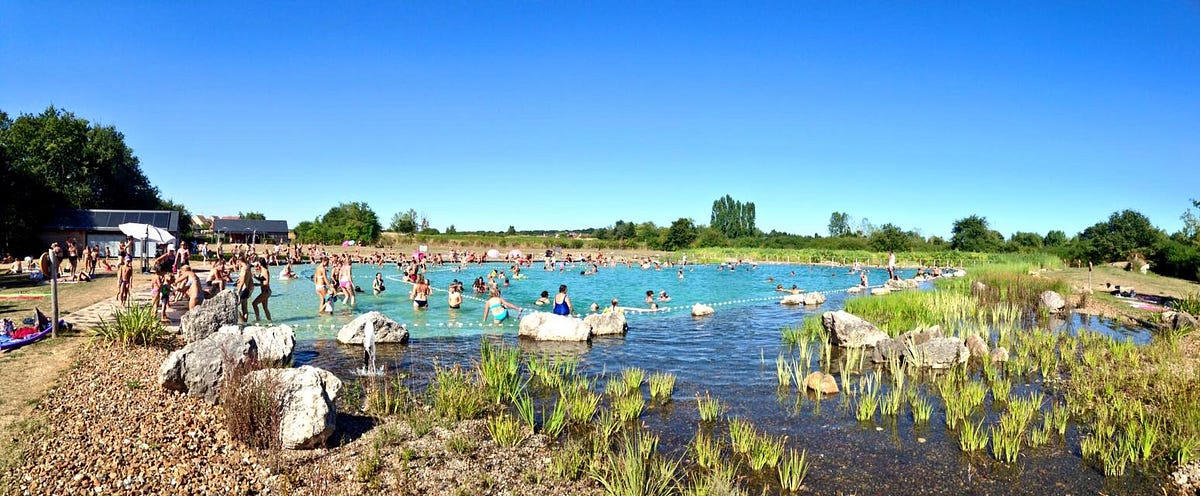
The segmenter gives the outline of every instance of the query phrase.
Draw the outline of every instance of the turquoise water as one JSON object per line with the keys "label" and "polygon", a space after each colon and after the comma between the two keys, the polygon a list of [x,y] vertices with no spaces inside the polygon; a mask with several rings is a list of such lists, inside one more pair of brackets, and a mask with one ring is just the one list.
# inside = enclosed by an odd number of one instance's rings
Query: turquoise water
{"label": "turquoise water", "polygon": [[[540,262],[521,271],[522,279],[513,279],[507,264],[473,265],[459,271],[446,267],[433,267],[426,275],[435,291],[426,310],[414,310],[408,295],[412,285],[400,281],[400,273],[394,264],[379,266],[358,264],[354,266],[353,280],[365,293],[358,293],[355,308],[339,302],[333,315],[317,315],[318,301],[310,278],[314,269],[311,265],[293,267],[302,278],[294,280],[278,280],[279,267],[273,267],[271,309],[275,323],[287,323],[296,328],[299,341],[333,338],[340,327],[361,313],[379,311],[408,326],[413,339],[474,335],[485,333],[515,333],[517,319],[511,318],[499,329],[483,323],[483,299],[469,288],[476,277],[485,277],[493,270],[509,271],[511,286],[501,288],[505,299],[522,308],[524,312],[550,309],[533,305],[542,291],[548,291],[552,298],[560,284],[566,284],[577,313],[586,313],[593,302],[605,308],[614,297],[631,310],[649,310],[644,301],[646,291],[653,290],[656,295],[665,290],[672,300],[660,304],[660,311],[652,313],[626,312],[632,329],[642,320],[663,318],[682,313],[687,314],[694,303],[712,304],[719,312],[722,308],[776,303],[784,295],[774,290],[777,284],[836,294],[859,283],[859,277],[847,268],[791,265],[743,265],[735,269],[722,269],[714,265],[694,265],[685,267],[682,280],[676,268],[650,269],[618,267],[601,269],[594,275],[581,275],[583,264],[567,265],[564,271],[544,271]],[[466,297],[460,309],[448,309],[446,288],[454,278],[466,284]],[[371,294],[371,284],[377,272],[383,275],[387,289],[380,295]],[[886,270],[871,270],[868,281],[873,285],[886,281]],[[911,277],[915,270],[900,271],[901,277]]]}

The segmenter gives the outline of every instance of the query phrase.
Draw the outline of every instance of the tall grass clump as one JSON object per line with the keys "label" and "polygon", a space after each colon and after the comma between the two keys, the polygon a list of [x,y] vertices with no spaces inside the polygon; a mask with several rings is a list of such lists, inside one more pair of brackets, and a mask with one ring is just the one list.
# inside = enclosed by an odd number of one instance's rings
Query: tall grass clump
{"label": "tall grass clump", "polygon": [[154,343],[162,339],[167,335],[165,327],[159,317],[155,308],[148,304],[133,304],[128,307],[115,309],[112,322],[101,318],[99,324],[92,330],[93,334],[103,340],[118,342],[124,344],[136,344],[145,345]]}
{"label": "tall grass clump", "polygon": [[400,376],[392,377],[386,377],[366,382],[365,403],[367,411],[376,415],[395,415],[407,412],[414,402],[411,392],[404,384]]}
{"label": "tall grass clump", "polygon": [[787,454],[781,461],[779,467],[778,474],[781,486],[785,492],[794,493],[798,491],[803,487],[803,483],[810,469],[810,462],[807,458],[807,454],[806,450],[798,452],[794,449],[789,449]]}
{"label": "tall grass clump", "polygon": [[731,448],[735,454],[748,455],[753,448],[758,435],[754,427],[749,421],[739,418],[734,418],[730,420],[728,425]]}
{"label": "tall grass clump", "polygon": [[747,455],[750,467],[756,471],[760,471],[767,467],[774,468],[778,466],[780,458],[784,455],[786,438],[782,438],[771,436],[764,434],[758,434],[754,439],[750,451]]}
{"label": "tall grass clump", "polygon": [[698,410],[702,422],[710,424],[716,421],[725,410],[725,408],[718,399],[714,398],[706,391],[702,397],[698,392],[696,395]]}
{"label": "tall grass clump", "polygon": [[604,488],[605,493],[612,495],[664,496],[675,493],[679,466],[679,462],[664,460],[657,453],[658,436],[640,432],[626,437],[618,451],[610,454],[591,471],[591,477]]}
{"label": "tall grass clump", "polygon": [[670,401],[676,379],[674,374],[663,372],[657,372],[649,376],[648,381],[650,391],[651,399],[660,402],[665,402]]}
{"label": "tall grass clump", "polygon": [[428,387],[428,394],[435,412],[442,417],[454,421],[477,418],[484,410],[487,402],[486,391],[473,383],[470,376],[458,365],[451,368],[438,368],[435,375],[435,379]]}
{"label": "tall grass clump", "polygon": [[500,404],[502,400],[510,396],[522,387],[519,373],[520,357],[519,350],[505,346],[494,346],[486,340],[482,340],[478,368],[479,375],[486,389],[488,399],[494,404]]}
{"label": "tall grass clump", "polygon": [[521,425],[520,421],[506,414],[501,414],[489,419],[487,425],[487,429],[493,440],[498,446],[511,447],[519,445],[527,436]]}
{"label": "tall grass clump", "polygon": [[703,468],[711,470],[718,466],[721,460],[721,445],[713,436],[709,434],[703,429],[698,429],[690,444],[689,449],[697,465]]}
{"label": "tall grass clump", "polygon": [[227,353],[224,358],[224,375],[219,397],[223,423],[231,438],[253,448],[273,450],[281,448],[281,430],[284,393],[283,386],[276,375],[269,372],[254,374],[254,372],[266,369],[259,361],[250,359],[240,363]]}

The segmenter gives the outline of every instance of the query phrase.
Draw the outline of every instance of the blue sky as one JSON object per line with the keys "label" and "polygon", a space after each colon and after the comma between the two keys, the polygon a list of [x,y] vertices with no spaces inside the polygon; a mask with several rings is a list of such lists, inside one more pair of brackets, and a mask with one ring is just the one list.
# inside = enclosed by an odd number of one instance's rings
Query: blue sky
{"label": "blue sky", "polygon": [[618,219],[666,224],[681,216],[707,224],[713,200],[725,194],[756,203],[760,229],[824,234],[831,211],[947,237],[953,220],[979,213],[1001,232],[1063,230],[1071,235],[1121,209],[1134,208],[1168,231],[1176,231],[1189,198],[1200,198],[1200,3],[1183,1],[1115,2],[432,2],[225,4],[214,2],[0,2],[0,108],[13,116],[55,105],[122,131],[152,182],[196,213],[225,214],[253,210],[294,223],[316,217],[341,201],[366,201],[387,224],[393,213],[411,208],[425,213],[438,229],[550,229],[609,225]]}

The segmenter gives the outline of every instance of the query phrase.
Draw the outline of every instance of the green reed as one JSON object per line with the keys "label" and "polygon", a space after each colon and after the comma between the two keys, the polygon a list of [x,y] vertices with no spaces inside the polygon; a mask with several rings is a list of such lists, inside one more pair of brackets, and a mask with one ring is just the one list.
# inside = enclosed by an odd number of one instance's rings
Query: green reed
{"label": "green reed", "polygon": [[962,451],[970,453],[984,450],[988,442],[988,431],[983,428],[984,419],[974,424],[969,421],[963,422],[959,438],[960,446]]}
{"label": "green reed", "polygon": [[650,496],[669,495],[675,492],[679,467],[679,462],[663,460],[657,454],[658,436],[646,433],[637,433],[632,436],[627,436],[618,451],[609,455],[591,471],[590,475],[604,490],[606,494],[617,496]]}
{"label": "green reed", "polygon": [[749,464],[752,469],[756,471],[760,471],[767,467],[773,468],[777,467],[785,449],[786,438],[771,436],[764,434],[760,434],[755,436],[748,455]]}
{"label": "green reed", "polygon": [[785,492],[794,493],[798,491],[803,487],[803,483],[811,467],[806,450],[798,452],[794,449],[789,449],[787,455],[783,457],[780,463],[778,473],[781,486]]}
{"label": "green reed", "polygon": [[701,467],[710,470],[716,467],[721,461],[721,447],[719,443],[712,435],[707,433],[705,429],[698,429],[689,446],[689,450],[697,464]]}
{"label": "green reed", "polygon": [[676,379],[674,374],[663,372],[657,372],[649,375],[648,382],[651,398],[654,401],[664,402],[670,401]]}
{"label": "green reed", "polygon": [[621,421],[625,422],[629,422],[638,418],[644,410],[645,404],[644,397],[640,394],[630,394],[632,395],[621,396],[612,401],[612,407]]}
{"label": "green reed", "polygon": [[567,425],[567,411],[566,402],[560,400],[556,402],[552,410],[547,414],[543,403],[542,420],[542,433],[552,439],[556,438],[560,435]]}
{"label": "green reed", "polygon": [[749,421],[739,418],[734,418],[730,420],[728,425],[731,448],[735,454],[740,454],[744,455],[749,454],[754,445],[757,435],[756,429]]}
{"label": "green reed", "polygon": [[513,418],[506,414],[502,414],[489,418],[487,428],[490,435],[494,442],[498,445],[506,447],[513,447],[519,445],[527,438],[526,431],[522,428],[520,420]]}
{"label": "green reed", "polygon": [[714,422],[723,414],[726,409],[722,403],[717,399],[711,396],[707,390],[702,396],[697,392],[696,397],[699,414],[702,422],[710,424]]}
{"label": "green reed", "polygon": [[911,406],[914,423],[927,423],[931,417],[932,409],[932,404],[929,399],[923,396],[919,396],[911,401]]}

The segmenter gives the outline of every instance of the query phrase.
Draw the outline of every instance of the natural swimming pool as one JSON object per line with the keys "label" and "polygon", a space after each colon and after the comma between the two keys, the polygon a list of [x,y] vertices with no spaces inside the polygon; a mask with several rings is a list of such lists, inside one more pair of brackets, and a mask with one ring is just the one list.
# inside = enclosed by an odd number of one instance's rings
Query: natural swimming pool
{"label": "natural swimming pool", "polygon": [[[837,267],[763,265],[731,271],[709,266],[688,267],[681,281],[675,270],[603,269],[596,275],[580,276],[579,271],[545,272],[536,263],[524,280],[514,280],[504,295],[512,302],[527,308],[543,289],[553,294],[560,283],[566,284],[578,309],[618,297],[623,305],[640,306],[647,289],[672,294],[671,311],[654,314],[629,313],[630,332],[626,337],[593,339],[591,343],[540,343],[515,339],[516,328],[481,326],[482,302],[468,299],[458,313],[445,308],[445,292],[433,293],[430,310],[415,312],[407,298],[409,285],[396,281],[395,266],[371,269],[356,265],[355,283],[367,290],[376,271],[391,279],[383,296],[361,293],[354,313],[340,305],[334,316],[315,317],[316,298],[310,281],[274,281],[272,303],[276,321],[296,325],[298,336],[297,364],[311,364],[330,369],[345,379],[355,380],[351,371],[361,364],[361,348],[337,344],[333,339],[339,327],[361,312],[378,310],[409,326],[413,341],[407,346],[380,347],[378,360],[390,370],[408,372],[419,386],[437,365],[469,364],[478,359],[481,339],[516,346],[525,353],[576,357],[582,372],[603,379],[627,366],[676,374],[674,402],[645,411],[639,420],[662,437],[662,447],[670,456],[683,456],[699,420],[694,394],[708,392],[729,405],[727,416],[748,419],[767,433],[788,436],[790,445],[807,449],[815,464],[805,484],[817,492],[960,494],[964,492],[1001,493],[1062,492],[1146,492],[1154,482],[1136,474],[1109,479],[1082,461],[1078,452],[1080,432],[1073,424],[1062,440],[1034,449],[1026,449],[1016,464],[1003,464],[961,452],[956,435],[945,427],[943,406],[936,402],[931,420],[923,425],[904,415],[862,423],[855,418],[855,402],[845,393],[816,402],[814,396],[780,391],[776,377],[776,356],[795,357],[795,351],[782,343],[781,328],[798,325],[806,316],[842,307],[847,296],[842,290],[857,283],[857,276]],[[829,300],[817,308],[779,306],[775,284],[829,292]],[[1145,330],[1121,328],[1103,320],[1073,318],[1062,325],[1071,334],[1084,327],[1143,343],[1149,338]],[[427,274],[435,288],[443,288],[454,278],[467,283],[497,267],[493,264],[455,272],[438,268]],[[716,305],[716,315],[693,319],[687,310],[694,301]],[[1043,390],[1039,382],[1015,377],[1012,391],[1017,395]],[[855,383],[870,373],[870,365],[850,374]],[[921,381],[917,389],[929,395],[935,388],[931,382]],[[872,283],[882,282],[884,272],[875,269]],[[812,358],[811,370],[821,368],[818,358]],[[993,419],[997,412],[989,407],[983,411]],[[312,269],[301,267],[296,271],[306,276]]]}

